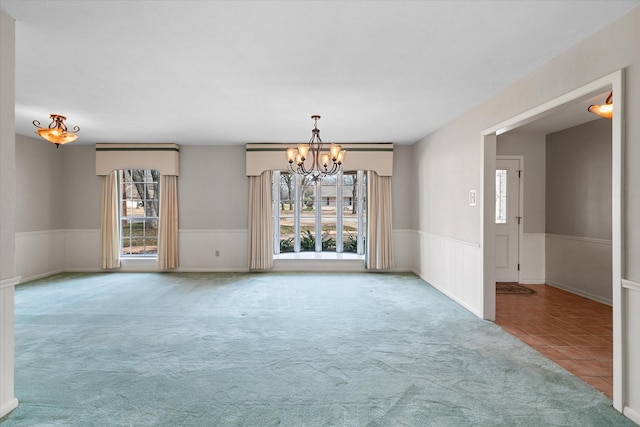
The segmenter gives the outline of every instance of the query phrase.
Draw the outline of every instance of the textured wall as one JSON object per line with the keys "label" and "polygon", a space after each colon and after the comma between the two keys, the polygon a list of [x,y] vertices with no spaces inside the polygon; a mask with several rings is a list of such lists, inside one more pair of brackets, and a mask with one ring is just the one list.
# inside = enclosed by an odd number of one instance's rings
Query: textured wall
{"label": "textured wall", "polygon": [[193,146],[185,145],[181,146],[180,161],[181,174],[178,180],[179,218],[179,229],[246,229],[248,225],[249,178],[245,175],[245,146]]}
{"label": "textured wall", "polygon": [[546,233],[611,240],[612,217],[612,168],[611,121],[607,119],[601,119],[551,134],[546,136]]}
{"label": "textured wall", "polygon": [[61,229],[65,227],[65,209],[63,201],[63,191],[62,178],[63,172],[62,163],[65,147],[57,149],[54,145],[42,139],[16,135],[16,232],[22,232]]}
{"label": "textured wall", "polygon": [[60,148],[63,152],[63,177],[62,181],[64,206],[65,229],[99,229],[101,214],[102,177],[95,175],[95,146],[69,144]]}

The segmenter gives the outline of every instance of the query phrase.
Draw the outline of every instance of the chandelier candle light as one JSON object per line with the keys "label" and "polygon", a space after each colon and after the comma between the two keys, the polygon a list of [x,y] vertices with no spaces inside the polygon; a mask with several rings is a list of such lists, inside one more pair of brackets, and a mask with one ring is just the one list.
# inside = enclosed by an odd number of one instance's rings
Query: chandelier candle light
{"label": "chandelier candle light", "polygon": [[60,145],[72,142],[78,139],[77,133],[81,129],[77,126],[73,127],[74,132],[70,132],[64,122],[67,118],[64,116],[55,114],[51,114],[50,117],[52,120],[48,127],[41,127],[39,121],[35,120],[32,122],[38,129],[35,133],[48,141],[55,144],[58,149]]}
{"label": "chandelier candle light", "polygon": [[[312,136],[308,144],[301,144],[296,148],[287,148],[287,156],[289,164],[288,168],[290,172],[303,176],[310,175],[315,182],[329,175],[333,175],[341,171],[346,151],[342,150],[341,146],[333,143],[330,145],[328,153],[322,153],[323,146],[323,142],[320,137],[317,122],[322,116],[314,115],[310,117],[314,122],[314,128],[312,131]],[[310,154],[312,161],[311,165],[308,169],[305,165],[305,161]],[[294,161],[297,166],[293,167]]]}

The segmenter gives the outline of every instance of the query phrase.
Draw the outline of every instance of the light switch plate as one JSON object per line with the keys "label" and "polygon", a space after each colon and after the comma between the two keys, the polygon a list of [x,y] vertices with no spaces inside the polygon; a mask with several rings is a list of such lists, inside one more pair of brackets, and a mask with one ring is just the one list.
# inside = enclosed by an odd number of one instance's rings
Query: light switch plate
{"label": "light switch plate", "polygon": [[477,204],[477,193],[475,189],[471,189],[473,190],[469,190],[469,206],[476,206]]}

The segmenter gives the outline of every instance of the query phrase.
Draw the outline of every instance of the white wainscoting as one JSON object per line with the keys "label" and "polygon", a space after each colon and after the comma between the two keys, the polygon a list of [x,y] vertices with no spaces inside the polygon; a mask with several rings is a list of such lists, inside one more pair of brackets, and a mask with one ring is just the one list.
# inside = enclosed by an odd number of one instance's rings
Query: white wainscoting
{"label": "white wainscoting", "polygon": [[6,415],[18,406],[18,401],[14,395],[14,357],[15,353],[14,330],[14,303],[15,285],[20,282],[20,276],[0,280],[0,327],[2,330],[0,333],[0,377],[3,379],[0,382],[0,417]]}
{"label": "white wainscoting", "polygon": [[546,234],[546,283],[593,300],[610,305],[612,304],[612,244],[610,240],[606,240],[554,234]]}
{"label": "white wainscoting", "polygon": [[412,272],[418,276],[417,267],[419,263],[420,234],[416,230],[406,229],[393,230],[393,237],[394,267],[393,271],[400,272]]}
{"label": "white wainscoting", "polygon": [[248,233],[246,229],[186,229],[179,231],[179,250],[180,266],[174,271],[213,272],[242,272],[248,270]]}
{"label": "white wainscoting", "polygon": [[633,363],[627,363],[627,369],[626,376],[628,394],[624,403],[623,414],[638,424],[640,424],[640,389],[640,365],[634,362],[640,360],[640,341],[638,338],[640,335],[640,306],[640,282],[628,280],[622,280],[624,310],[626,317],[623,327],[625,332],[623,350],[626,346],[626,353],[623,358]]}
{"label": "white wainscoting", "polygon": [[420,243],[419,276],[440,291],[479,317],[483,318],[483,288],[482,253],[480,245],[461,241],[446,237],[419,231]]}
{"label": "white wainscoting", "polygon": [[64,271],[73,272],[89,272],[100,271],[100,229],[66,229],[64,243]]}
{"label": "white wainscoting", "polygon": [[545,249],[546,233],[523,233],[523,240],[521,245],[519,282],[523,284],[541,284],[545,283],[546,274],[545,271]]}
{"label": "white wainscoting", "polygon": [[21,278],[21,282],[26,282],[59,273],[64,271],[64,252],[65,230],[61,229],[49,230],[15,233],[15,248],[16,272]]}

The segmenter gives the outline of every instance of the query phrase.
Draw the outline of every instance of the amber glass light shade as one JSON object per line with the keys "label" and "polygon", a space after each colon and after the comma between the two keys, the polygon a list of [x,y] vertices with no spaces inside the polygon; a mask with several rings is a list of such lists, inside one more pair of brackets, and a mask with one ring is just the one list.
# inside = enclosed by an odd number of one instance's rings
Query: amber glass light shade
{"label": "amber glass light shade", "polygon": [[38,127],[36,134],[57,146],[72,142],[78,139],[77,132],[81,129],[75,125],[74,132],[69,132],[64,122],[67,117],[60,115],[53,114],[49,117],[53,119],[47,128],[40,127],[40,123],[36,120],[33,121],[34,126]]}
{"label": "amber glass light shade", "polygon": [[36,132],[38,135],[50,142],[61,145],[72,142],[78,139],[77,135],[73,133],[61,130],[57,128],[51,128],[53,129],[46,128],[38,129]]}
{"label": "amber glass light shade", "polygon": [[607,98],[604,104],[599,105],[595,104],[588,107],[588,111],[598,115],[605,118],[612,119],[613,110],[612,91]]}

